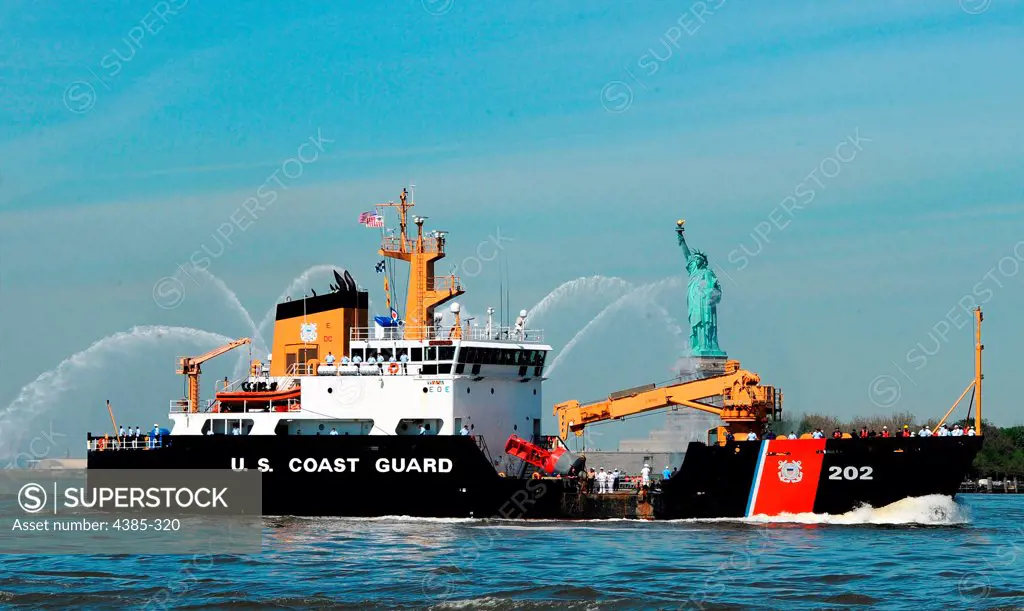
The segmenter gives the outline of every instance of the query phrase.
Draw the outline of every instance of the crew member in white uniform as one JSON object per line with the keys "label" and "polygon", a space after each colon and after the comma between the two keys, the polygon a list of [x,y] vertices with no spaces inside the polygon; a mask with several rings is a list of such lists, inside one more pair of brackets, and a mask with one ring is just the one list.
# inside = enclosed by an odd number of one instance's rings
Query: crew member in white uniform
{"label": "crew member in white uniform", "polygon": [[948,428],[945,426],[943,426],[939,428],[938,435],[942,437],[947,436],[950,434]]}
{"label": "crew member in white uniform", "polygon": [[932,436],[931,430],[926,427],[927,426],[922,426],[921,430],[918,432],[918,436],[921,437],[928,437]]}
{"label": "crew member in white uniform", "polygon": [[597,483],[598,493],[601,494],[605,493],[606,489],[607,474],[606,473],[602,466],[598,472],[595,479]]}
{"label": "crew member in white uniform", "polygon": [[758,439],[757,435],[754,431],[750,431],[747,436],[747,440],[750,441],[755,441]]}
{"label": "crew member in white uniform", "polygon": [[527,314],[527,310],[521,310],[515,324],[515,338],[520,340],[525,339],[525,323]]}
{"label": "crew member in white uniform", "polygon": [[954,426],[954,429],[951,434],[953,436],[963,436],[963,430],[959,424],[958,424]]}
{"label": "crew member in white uniform", "polygon": [[645,463],[641,471],[642,484],[645,486],[650,486],[650,477],[651,469],[649,465]]}
{"label": "crew member in white uniform", "polygon": [[972,426],[969,426],[966,435],[969,436],[976,436],[976,432]]}

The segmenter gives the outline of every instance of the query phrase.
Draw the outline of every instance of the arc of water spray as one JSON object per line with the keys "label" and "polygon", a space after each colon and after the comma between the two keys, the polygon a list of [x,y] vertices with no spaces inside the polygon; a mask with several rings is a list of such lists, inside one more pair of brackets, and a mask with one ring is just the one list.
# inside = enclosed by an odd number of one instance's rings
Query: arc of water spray
{"label": "arc of water spray", "polygon": [[610,277],[598,275],[581,277],[563,283],[550,292],[528,311],[528,319],[533,322],[540,318],[550,310],[569,297],[585,291],[594,292],[602,295],[613,290],[620,293],[629,291],[635,288],[632,283],[619,277]]}
{"label": "arc of water spray", "polygon": [[227,343],[232,339],[223,335],[189,327],[155,326],[136,326],[127,331],[119,332],[96,341],[87,348],[65,359],[54,368],[41,374],[33,381],[22,388],[17,397],[0,412],[0,456],[8,457],[15,451],[18,441],[14,436],[23,433],[23,427],[29,420],[53,409],[59,396],[72,387],[72,374],[100,366],[102,360],[108,353],[131,348],[138,344],[168,339],[173,340],[184,340],[211,346]]}
{"label": "arc of water spray", "polygon": [[[336,269],[344,269],[339,266],[324,264],[318,264],[308,268],[293,280],[265,314],[259,324],[255,324],[249,314],[239,302],[238,306],[253,329],[253,335],[260,337],[262,350],[257,347],[257,352],[261,354],[269,351],[270,348],[263,339],[263,334],[274,318],[276,313],[276,306],[298,289],[304,291],[309,288],[309,282],[312,276],[316,274],[331,272]],[[233,373],[234,378],[240,377],[246,369],[246,362],[247,356],[244,352],[239,355]]]}
{"label": "arc of water spray", "polygon": [[262,335],[262,330],[258,327],[248,311],[241,303],[238,298],[236,293],[227,286],[224,281],[204,268],[194,267],[192,271],[207,279],[220,290],[228,302],[242,317],[252,335],[253,341],[257,348],[262,348],[264,351],[267,347],[266,342]]}
{"label": "arc of water spray", "polygon": [[333,272],[336,268],[342,272],[346,271],[342,267],[328,264],[320,264],[309,267],[305,270],[291,282],[285,290],[277,299],[261,320],[257,328],[260,333],[264,332],[269,324],[273,321],[276,313],[276,305],[291,295],[296,291],[301,290],[305,292],[309,287],[310,278],[315,274]]}
{"label": "arc of water spray", "polygon": [[681,279],[677,276],[672,276],[656,282],[643,285],[632,290],[619,298],[614,302],[606,307],[578,331],[574,336],[562,349],[548,368],[547,375],[551,375],[557,367],[568,355],[579,341],[591,332],[593,328],[608,316],[618,311],[627,305],[633,305],[639,303],[639,305],[654,306],[659,311],[668,330],[675,337],[682,335],[682,330],[678,322],[662,307],[652,302],[638,302],[642,299],[650,299],[652,294],[669,287],[681,284]]}

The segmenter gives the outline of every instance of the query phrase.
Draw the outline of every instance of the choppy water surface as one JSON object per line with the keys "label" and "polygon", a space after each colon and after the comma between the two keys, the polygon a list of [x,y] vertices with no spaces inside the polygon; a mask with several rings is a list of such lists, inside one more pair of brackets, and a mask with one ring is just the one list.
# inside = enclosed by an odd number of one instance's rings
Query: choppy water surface
{"label": "choppy water surface", "polygon": [[0,606],[5,608],[296,609],[346,608],[351,609],[429,608],[440,609],[809,609],[832,608],[950,609],[1024,609],[1024,496],[972,495],[952,501],[944,497],[913,498],[883,509],[864,509],[841,516],[804,515],[772,520],[652,523],[620,521],[582,523],[449,520],[267,518],[263,554],[247,556],[49,557],[5,556],[0,571]]}

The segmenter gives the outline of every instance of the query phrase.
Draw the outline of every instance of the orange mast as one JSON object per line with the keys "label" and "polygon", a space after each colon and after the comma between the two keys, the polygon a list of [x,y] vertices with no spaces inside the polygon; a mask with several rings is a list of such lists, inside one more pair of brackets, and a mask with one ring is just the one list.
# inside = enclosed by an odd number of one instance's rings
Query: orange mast
{"label": "orange mast", "polygon": [[408,237],[408,210],[415,204],[408,200],[408,191],[403,189],[399,203],[389,202],[378,206],[398,208],[401,231],[398,236],[384,236],[379,254],[385,257],[409,262],[410,270],[406,308],[404,338],[409,339],[430,339],[434,337],[434,311],[436,307],[464,293],[458,277],[454,275],[435,276],[434,263],[444,257],[444,234],[439,232],[434,236],[423,237],[424,217],[413,216],[413,220],[417,229],[415,238]]}

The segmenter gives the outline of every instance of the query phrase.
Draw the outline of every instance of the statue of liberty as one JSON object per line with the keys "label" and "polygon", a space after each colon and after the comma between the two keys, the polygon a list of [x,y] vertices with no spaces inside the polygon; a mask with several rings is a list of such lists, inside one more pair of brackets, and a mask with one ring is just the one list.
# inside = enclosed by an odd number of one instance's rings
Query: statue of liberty
{"label": "statue of liberty", "polygon": [[679,219],[676,230],[678,242],[683,251],[686,262],[686,269],[690,277],[687,289],[688,320],[690,327],[690,347],[692,356],[724,357],[725,353],[719,347],[717,333],[717,305],[721,299],[722,291],[717,276],[708,264],[707,256],[699,250],[691,251],[685,241],[683,225],[685,221]]}

